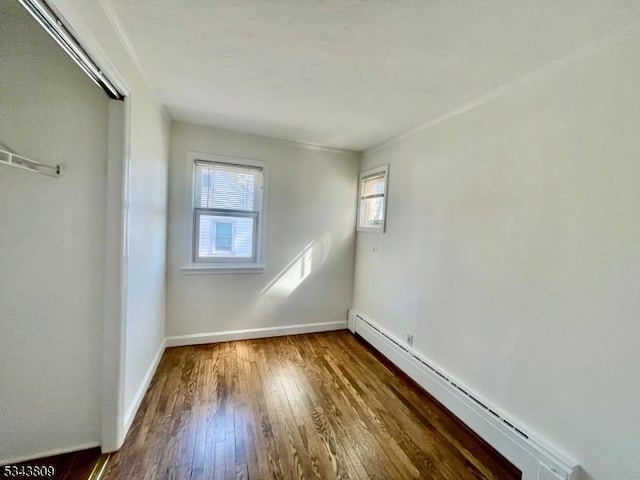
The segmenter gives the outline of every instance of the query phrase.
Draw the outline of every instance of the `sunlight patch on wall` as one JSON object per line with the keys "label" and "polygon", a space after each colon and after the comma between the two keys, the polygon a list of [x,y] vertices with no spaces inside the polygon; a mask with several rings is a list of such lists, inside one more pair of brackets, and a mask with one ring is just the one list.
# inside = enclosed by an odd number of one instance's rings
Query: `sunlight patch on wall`
{"label": "sunlight patch on wall", "polygon": [[332,241],[330,233],[325,233],[318,239],[311,242],[260,292],[260,296],[268,296],[282,298],[286,298],[302,284],[313,272],[317,271],[326,260],[331,249]]}

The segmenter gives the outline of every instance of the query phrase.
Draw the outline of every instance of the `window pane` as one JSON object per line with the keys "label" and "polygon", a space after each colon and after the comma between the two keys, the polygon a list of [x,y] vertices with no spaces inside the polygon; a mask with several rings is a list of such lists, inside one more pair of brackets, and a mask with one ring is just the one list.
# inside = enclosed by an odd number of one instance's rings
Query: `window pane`
{"label": "window pane", "polygon": [[231,252],[233,249],[233,222],[223,222],[215,221],[215,226],[214,249],[215,252]]}
{"label": "window pane", "polygon": [[216,221],[216,236],[232,237],[233,227],[233,223],[231,222],[226,222]]}
{"label": "window pane", "polygon": [[384,197],[373,197],[375,198],[364,199],[362,200],[361,217],[361,226],[375,226],[383,224],[384,214]]}
{"label": "window pane", "polygon": [[195,208],[209,208],[251,211],[256,210],[255,199],[256,188],[260,185],[260,177],[262,173],[260,169],[222,164],[202,162],[196,164]]}
{"label": "window pane", "polygon": [[199,222],[198,257],[203,258],[235,258],[247,260],[252,258],[255,250],[254,225],[257,220],[254,216],[232,216],[209,214],[202,214],[197,217]]}

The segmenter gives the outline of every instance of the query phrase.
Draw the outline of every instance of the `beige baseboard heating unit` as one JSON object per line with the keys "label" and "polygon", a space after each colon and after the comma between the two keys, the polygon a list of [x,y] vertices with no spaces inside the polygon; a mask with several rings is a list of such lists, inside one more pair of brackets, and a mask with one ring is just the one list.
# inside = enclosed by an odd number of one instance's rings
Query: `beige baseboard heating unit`
{"label": "beige baseboard heating unit", "polygon": [[348,314],[348,328],[354,333],[358,334],[428,392],[464,423],[514,465],[522,472],[522,480],[578,480],[580,469],[575,462],[542,441],[537,439],[523,427],[510,420],[477,395],[446,372],[401,342],[391,334],[371,320],[351,309]]}

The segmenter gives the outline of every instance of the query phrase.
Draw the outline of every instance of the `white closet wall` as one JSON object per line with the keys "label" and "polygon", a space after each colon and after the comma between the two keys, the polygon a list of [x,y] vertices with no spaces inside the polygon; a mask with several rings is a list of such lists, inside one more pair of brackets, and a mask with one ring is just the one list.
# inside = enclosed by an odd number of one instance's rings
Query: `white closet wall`
{"label": "white closet wall", "polygon": [[17,2],[1,2],[0,10],[0,142],[20,154],[50,164],[62,163],[67,167],[63,177],[53,178],[0,164],[0,463],[100,444],[100,415],[105,217],[105,172],[107,145],[107,98],[66,55]]}

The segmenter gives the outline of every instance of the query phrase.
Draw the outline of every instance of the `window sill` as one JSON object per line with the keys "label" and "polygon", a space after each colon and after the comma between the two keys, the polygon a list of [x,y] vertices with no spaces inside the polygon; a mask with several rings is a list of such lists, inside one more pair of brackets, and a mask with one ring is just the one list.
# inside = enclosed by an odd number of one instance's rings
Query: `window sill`
{"label": "window sill", "polygon": [[385,229],[382,225],[378,227],[356,227],[356,232],[360,232],[379,233],[385,233]]}
{"label": "window sill", "polygon": [[263,274],[265,267],[264,265],[219,265],[214,266],[210,265],[189,265],[181,268],[183,275],[205,275],[228,274]]}

